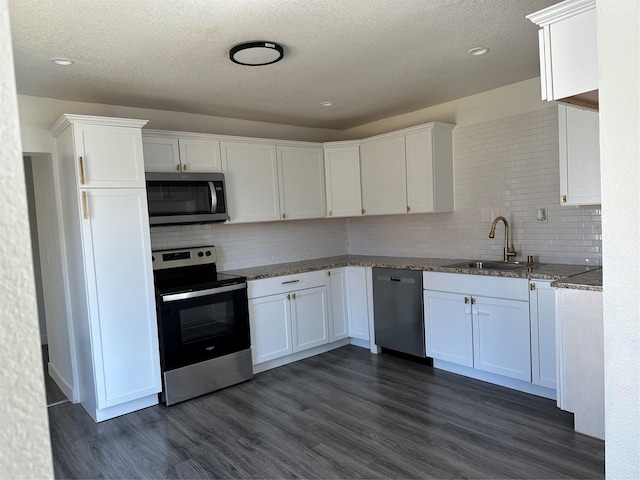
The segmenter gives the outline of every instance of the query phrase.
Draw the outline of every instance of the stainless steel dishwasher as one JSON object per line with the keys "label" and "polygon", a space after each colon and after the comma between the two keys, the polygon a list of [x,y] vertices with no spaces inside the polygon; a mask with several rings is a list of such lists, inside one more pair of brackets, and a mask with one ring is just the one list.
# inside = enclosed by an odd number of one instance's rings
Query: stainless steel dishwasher
{"label": "stainless steel dishwasher", "polygon": [[375,342],[380,347],[424,358],[425,354],[425,345],[423,311],[422,271],[396,269],[372,268],[373,282],[374,318]]}

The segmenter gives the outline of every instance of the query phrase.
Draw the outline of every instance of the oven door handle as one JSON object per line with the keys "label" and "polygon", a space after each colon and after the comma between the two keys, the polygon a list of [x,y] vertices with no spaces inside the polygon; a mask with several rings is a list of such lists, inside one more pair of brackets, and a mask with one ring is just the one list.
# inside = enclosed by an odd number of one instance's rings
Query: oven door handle
{"label": "oven door handle", "polygon": [[193,291],[171,294],[161,295],[162,302],[165,303],[175,301],[183,300],[205,296],[245,289],[247,287],[246,283],[241,283],[232,285],[203,290]]}

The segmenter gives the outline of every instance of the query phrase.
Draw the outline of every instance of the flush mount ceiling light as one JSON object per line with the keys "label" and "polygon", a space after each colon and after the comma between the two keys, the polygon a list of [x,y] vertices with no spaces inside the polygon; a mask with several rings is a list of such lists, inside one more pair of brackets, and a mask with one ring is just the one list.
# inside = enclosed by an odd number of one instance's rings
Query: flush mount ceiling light
{"label": "flush mount ceiling light", "polygon": [[489,48],[485,47],[475,47],[468,50],[468,54],[472,56],[480,56],[485,54],[489,52]]}
{"label": "flush mount ceiling light", "polygon": [[262,41],[257,41],[240,44],[235,46],[230,50],[229,54],[231,61],[238,64],[248,66],[260,66],[272,64],[278,62],[283,58],[284,54],[283,48],[278,44],[272,42]]}
{"label": "flush mount ceiling light", "polygon": [[50,60],[53,63],[60,66],[69,66],[75,63],[73,60],[66,58],[54,58]]}

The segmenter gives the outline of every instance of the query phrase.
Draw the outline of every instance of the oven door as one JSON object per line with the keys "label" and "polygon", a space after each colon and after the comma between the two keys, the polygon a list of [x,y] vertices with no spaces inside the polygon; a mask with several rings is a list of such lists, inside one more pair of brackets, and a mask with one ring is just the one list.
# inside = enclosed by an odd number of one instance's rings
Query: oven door
{"label": "oven door", "polygon": [[246,283],[205,290],[171,294],[159,295],[157,300],[162,362],[163,371],[171,370],[250,348],[250,337]]}

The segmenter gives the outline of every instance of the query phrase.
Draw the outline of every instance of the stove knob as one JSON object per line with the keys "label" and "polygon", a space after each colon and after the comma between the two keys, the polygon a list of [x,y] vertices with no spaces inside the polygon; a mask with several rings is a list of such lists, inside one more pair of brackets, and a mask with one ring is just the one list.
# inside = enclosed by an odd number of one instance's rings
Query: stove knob
{"label": "stove knob", "polygon": [[211,256],[211,251],[206,251],[206,256]]}
{"label": "stove knob", "polygon": [[204,255],[202,251],[200,251],[199,253],[198,251],[198,256],[200,257],[204,257],[202,256]]}

